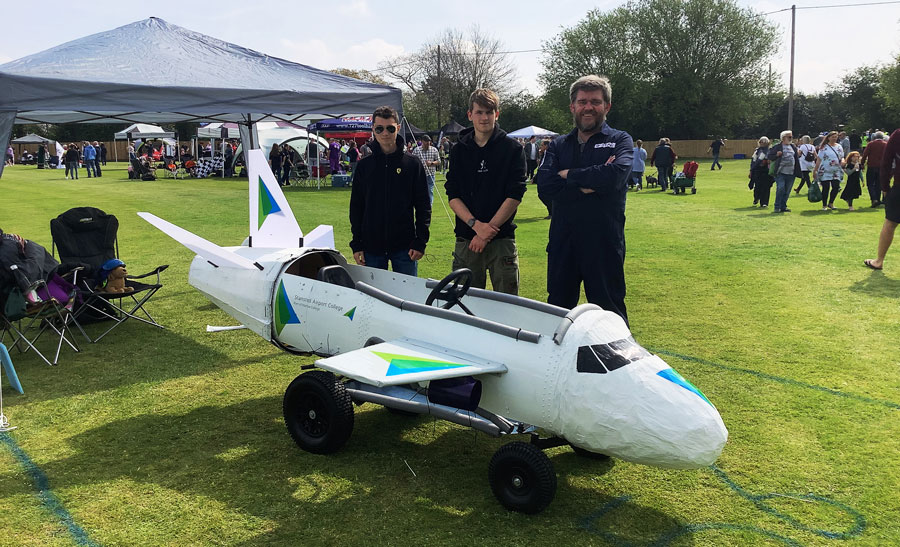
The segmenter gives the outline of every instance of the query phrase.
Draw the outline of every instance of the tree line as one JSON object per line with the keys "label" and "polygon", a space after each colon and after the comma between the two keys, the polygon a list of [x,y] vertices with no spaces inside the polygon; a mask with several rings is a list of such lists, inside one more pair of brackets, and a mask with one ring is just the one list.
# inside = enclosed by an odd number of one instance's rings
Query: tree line
{"label": "tree line", "polygon": [[[503,42],[475,25],[467,30],[447,29],[411,54],[387,59],[374,71],[338,67],[332,72],[376,83],[396,85],[402,89],[404,112],[412,124],[431,131],[452,119],[466,125],[467,96],[476,88],[487,87],[501,95],[501,125],[509,130],[533,124],[561,133],[573,126],[568,110],[568,85],[580,76],[593,73],[609,76],[613,86],[613,107],[608,118],[611,125],[647,141],[663,136],[675,139],[704,139],[716,136],[751,138],[776,135],[787,127],[788,100],[782,74],[772,74],[770,60],[788,45],[780,43],[778,28],[761,13],[738,5],[734,0],[632,0],[610,11],[591,10],[578,22],[537,47],[543,58],[539,82],[545,90],[537,96],[519,88],[511,52],[505,50]],[[819,94],[795,94],[793,118],[794,133],[809,133],[841,127],[853,132],[872,128],[893,129],[900,126],[900,55],[885,65],[862,66],[835,79]],[[33,132],[61,141],[106,140],[123,125],[64,124],[53,126],[16,126],[14,137]],[[184,137],[195,134],[197,123],[163,125]]]}
{"label": "tree line", "polygon": [[[476,26],[467,31],[447,30],[412,54],[391,58],[381,64],[377,73],[403,89],[404,112],[413,124],[424,129],[434,129],[453,119],[465,125],[468,94],[477,87],[488,87],[501,94],[501,126],[510,130],[533,124],[562,133],[572,128],[568,107],[568,85],[578,77],[591,73],[607,75],[613,84],[613,104],[608,123],[639,138],[702,139],[722,135],[737,139],[776,135],[787,127],[788,96],[780,74],[771,72],[770,63],[774,56],[789,45],[781,43],[777,26],[756,10],[741,7],[734,0],[632,0],[610,11],[589,10],[583,19],[542,44],[542,69],[539,79],[545,91],[537,97],[516,87],[511,52],[504,51],[504,44]],[[885,66],[863,66],[831,82],[821,94],[795,94],[793,121],[794,132],[812,132],[840,127],[860,131],[872,128],[892,129],[900,126],[900,56]]]}

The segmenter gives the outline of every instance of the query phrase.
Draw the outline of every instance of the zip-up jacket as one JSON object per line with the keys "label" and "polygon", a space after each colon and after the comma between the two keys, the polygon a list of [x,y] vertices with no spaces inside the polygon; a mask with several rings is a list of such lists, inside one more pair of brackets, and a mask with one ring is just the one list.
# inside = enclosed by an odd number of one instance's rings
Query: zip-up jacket
{"label": "zip-up jacket", "polygon": [[[780,165],[782,160],[782,156],[777,156],[778,152],[783,151],[783,144],[780,142],[770,148],[768,154],[768,159],[776,164],[774,168],[776,174],[780,172]],[[794,165],[793,176],[797,178],[801,176],[800,158],[797,145],[791,144],[794,154]]]}
{"label": "zip-up jacket", "polygon": [[350,244],[352,251],[387,252],[414,249],[424,253],[429,237],[431,208],[424,168],[418,159],[404,153],[404,141],[398,134],[396,152],[385,155],[376,140],[369,144],[373,153],[359,161],[353,174],[350,204],[350,218],[352,237]]}
{"label": "zip-up jacket", "polygon": [[[600,130],[589,138],[582,149],[578,142],[577,128],[568,134],[557,137],[550,143],[536,177],[539,196],[545,201],[552,200],[553,217],[550,230],[550,247],[558,240],[573,238],[585,242],[592,241],[591,246],[606,242],[620,248],[624,257],[624,234],[626,191],[626,181],[630,174],[633,160],[633,140],[626,132],[614,129],[604,122]],[[566,180],[560,177],[558,171],[569,169]],[[593,193],[582,193],[581,188],[592,189]],[[608,159],[614,155],[616,160],[607,165]]]}
{"label": "zip-up jacket", "polygon": [[[460,133],[457,145],[451,149],[449,169],[445,185],[448,201],[460,198],[475,218],[482,222],[489,222],[507,198],[521,201],[526,190],[526,164],[522,145],[508,136],[505,131],[495,126],[493,134],[482,148],[475,141],[474,128],[467,128]],[[470,240],[476,235],[463,219],[456,217],[455,234],[459,237]],[[516,227],[513,214],[500,228],[495,238],[513,238]]]}

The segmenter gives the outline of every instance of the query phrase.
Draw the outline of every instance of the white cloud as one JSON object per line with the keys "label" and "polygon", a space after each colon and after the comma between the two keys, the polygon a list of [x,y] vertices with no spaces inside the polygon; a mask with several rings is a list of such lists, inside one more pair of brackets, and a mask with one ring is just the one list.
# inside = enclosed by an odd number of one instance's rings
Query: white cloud
{"label": "white cloud", "polygon": [[290,60],[324,69],[331,69],[339,67],[357,69],[375,69],[379,62],[387,58],[403,54],[405,51],[402,45],[389,43],[380,38],[372,39],[348,45],[339,49],[323,40],[313,38],[302,41],[294,41],[287,39],[282,39],[280,43],[283,49],[283,57]]}
{"label": "white cloud", "polygon": [[339,6],[338,10],[340,14],[348,17],[365,18],[371,15],[367,0],[354,0],[346,5]]}

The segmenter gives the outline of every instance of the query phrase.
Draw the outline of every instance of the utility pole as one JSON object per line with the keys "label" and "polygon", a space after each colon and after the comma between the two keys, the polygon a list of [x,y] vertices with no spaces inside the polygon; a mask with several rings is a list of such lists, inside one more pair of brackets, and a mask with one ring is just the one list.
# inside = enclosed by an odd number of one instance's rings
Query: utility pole
{"label": "utility pole", "polygon": [[794,91],[794,72],[795,48],[796,6],[792,5],[791,9],[792,15],[791,44],[790,72],[789,87],[788,115],[787,120],[787,129],[792,131]]}

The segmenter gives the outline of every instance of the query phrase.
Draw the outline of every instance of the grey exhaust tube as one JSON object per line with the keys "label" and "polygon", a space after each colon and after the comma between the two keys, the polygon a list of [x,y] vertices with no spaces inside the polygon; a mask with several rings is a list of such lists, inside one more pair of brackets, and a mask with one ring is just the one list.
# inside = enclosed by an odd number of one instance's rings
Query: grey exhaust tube
{"label": "grey exhaust tube", "polygon": [[473,428],[495,437],[512,432],[514,428],[513,424],[502,418],[486,412],[494,421],[468,411],[429,402],[424,394],[410,389],[396,386],[378,388],[352,381],[345,384],[346,390],[355,403],[368,402],[399,410],[420,414],[429,414],[437,418],[461,425]]}

